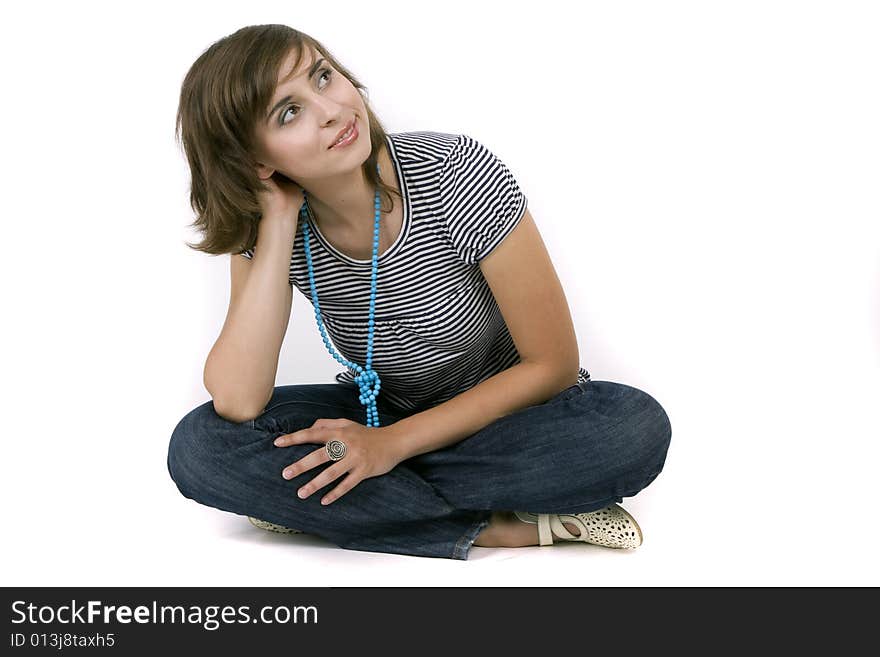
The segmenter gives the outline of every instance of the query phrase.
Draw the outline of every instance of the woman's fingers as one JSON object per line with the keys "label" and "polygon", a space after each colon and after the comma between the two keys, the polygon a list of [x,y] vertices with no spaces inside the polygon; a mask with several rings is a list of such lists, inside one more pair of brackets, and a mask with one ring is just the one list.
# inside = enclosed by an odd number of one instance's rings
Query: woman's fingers
{"label": "woman's fingers", "polygon": [[326,442],[328,427],[312,427],[288,434],[278,436],[274,441],[275,446],[283,447],[296,444],[309,443],[317,443]]}
{"label": "woman's fingers", "polygon": [[285,467],[282,472],[282,477],[289,480],[302,473],[329,461],[329,457],[324,446],[313,451],[301,459]]}
{"label": "woman's fingers", "polygon": [[327,505],[338,499],[357,485],[363,480],[356,476],[354,472],[349,472],[348,476],[343,479],[340,483],[321,500],[321,505]]}
{"label": "woman's fingers", "polygon": [[314,492],[333,482],[339,477],[347,472],[347,467],[339,463],[337,463],[326,469],[308,483],[301,487],[297,493],[301,499],[305,499]]}
{"label": "woman's fingers", "polygon": [[354,424],[353,422],[344,418],[338,418],[336,419],[318,419],[311,427],[288,434],[284,434],[277,437],[274,441],[275,446],[286,446],[303,443],[325,443],[333,437],[329,432],[335,429],[340,429],[350,424]]}
{"label": "woman's fingers", "polygon": [[[357,452],[357,441],[353,440],[355,449],[347,443],[349,451],[344,459],[331,465],[296,492],[301,499],[306,499],[313,493],[330,484],[344,474],[350,473],[342,482],[320,501],[325,505],[331,503],[349,491],[363,479],[353,474],[353,452]],[[311,443],[325,445],[334,438],[338,438],[346,442],[347,437],[351,442],[352,437],[346,434],[346,427],[354,424],[359,431],[363,428],[358,424],[344,418],[319,419],[311,427],[276,437],[274,445],[281,447],[297,444]],[[315,467],[331,460],[324,446],[282,469],[282,477],[289,480]]]}

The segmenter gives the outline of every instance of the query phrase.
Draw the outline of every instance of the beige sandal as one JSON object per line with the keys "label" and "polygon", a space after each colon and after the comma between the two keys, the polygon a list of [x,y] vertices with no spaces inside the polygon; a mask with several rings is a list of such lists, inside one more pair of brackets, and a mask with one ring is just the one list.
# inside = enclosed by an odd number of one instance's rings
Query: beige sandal
{"label": "beige sandal", "polygon": [[[539,542],[541,546],[554,544],[554,537],[568,541],[580,541],[612,548],[634,548],[642,545],[642,531],[633,517],[618,505],[613,504],[602,509],[588,513],[572,514],[538,514],[514,511],[515,516],[524,522],[538,525]],[[564,527],[563,522],[575,525],[580,531],[580,535],[573,535]]]}
{"label": "beige sandal", "polygon": [[299,530],[289,528],[266,521],[257,519],[252,517],[248,517],[249,521],[255,526],[261,529],[278,533],[287,534],[296,534],[303,533]]}

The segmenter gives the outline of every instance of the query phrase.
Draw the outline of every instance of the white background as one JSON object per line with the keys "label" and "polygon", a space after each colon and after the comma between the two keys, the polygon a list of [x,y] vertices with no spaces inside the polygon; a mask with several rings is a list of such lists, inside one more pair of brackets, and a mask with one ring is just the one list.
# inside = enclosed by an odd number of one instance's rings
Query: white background
{"label": "white background", "polygon": [[[871,2],[455,2],[410,4],[377,2],[185,2],[163,10],[127,3],[4,4],[2,24],[4,258],[3,387],[3,585],[479,585],[878,585],[877,510],[880,299],[880,121],[880,14]],[[654,483],[622,505],[638,518],[646,538],[639,550],[620,551],[573,543],[541,548],[472,548],[467,562],[344,550],[316,537],[275,535],[255,529],[243,517],[205,507],[181,496],[166,471],[167,443],[180,417],[210,398],[202,385],[203,364],[225,318],[229,287],[228,256],[210,257],[190,249],[189,171],[173,134],[180,84],[191,63],[211,43],[245,25],[282,22],[317,37],[367,85],[373,106],[389,131],[432,130],[473,135],[501,157],[520,181],[568,296],[584,365],[595,379],[622,382],[647,391],[666,407],[674,430],[665,470]],[[322,344],[305,299],[297,291],[276,384],[330,382],[339,368]]]}

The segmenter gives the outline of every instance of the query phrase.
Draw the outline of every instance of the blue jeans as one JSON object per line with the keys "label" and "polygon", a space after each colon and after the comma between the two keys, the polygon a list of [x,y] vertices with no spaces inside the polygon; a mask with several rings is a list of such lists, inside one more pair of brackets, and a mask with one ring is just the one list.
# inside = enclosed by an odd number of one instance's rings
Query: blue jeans
{"label": "blue jeans", "polygon": [[[301,501],[295,492],[329,466],[329,462],[285,481],[281,469],[322,446],[311,443],[278,448],[272,443],[277,436],[310,427],[318,418],[345,418],[365,424],[365,412],[358,402],[358,387],[351,383],[303,384],[277,387],[261,416],[238,424],[216,414],[211,400],[193,409],[178,423],[171,437],[167,462],[169,473],[183,495],[202,504],[239,515],[252,516],[321,537],[345,549],[465,560],[477,535],[488,525],[493,511],[527,511],[535,513],[579,513],[597,510],[636,494],[654,480],[663,467],[672,434],[667,414],[655,399],[639,389],[611,381],[587,381],[573,385],[547,401],[502,417],[460,442],[403,461],[386,474],[364,480],[331,504],[323,507],[319,499],[339,483],[338,479]],[[377,404],[381,426],[388,426],[409,414],[379,397]]]}

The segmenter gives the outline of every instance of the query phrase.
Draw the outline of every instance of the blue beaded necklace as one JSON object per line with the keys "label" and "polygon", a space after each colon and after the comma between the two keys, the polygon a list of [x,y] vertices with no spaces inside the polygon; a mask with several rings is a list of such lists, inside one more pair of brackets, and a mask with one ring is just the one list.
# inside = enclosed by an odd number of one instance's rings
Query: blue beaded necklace
{"label": "blue beaded necklace", "polygon": [[332,356],[340,363],[358,372],[354,380],[358,383],[360,390],[359,401],[366,409],[368,427],[379,427],[379,419],[375,401],[379,394],[381,383],[378,373],[372,369],[372,361],[374,318],[376,291],[379,233],[380,207],[379,191],[377,187],[375,194],[371,287],[368,326],[368,336],[365,368],[344,358],[334,350],[327,335],[322,319],[315,283],[310,248],[310,233],[308,225],[308,204],[305,190],[303,190],[305,202],[300,210],[304,234],[304,243],[310,286],[316,321],[324,343]]}

